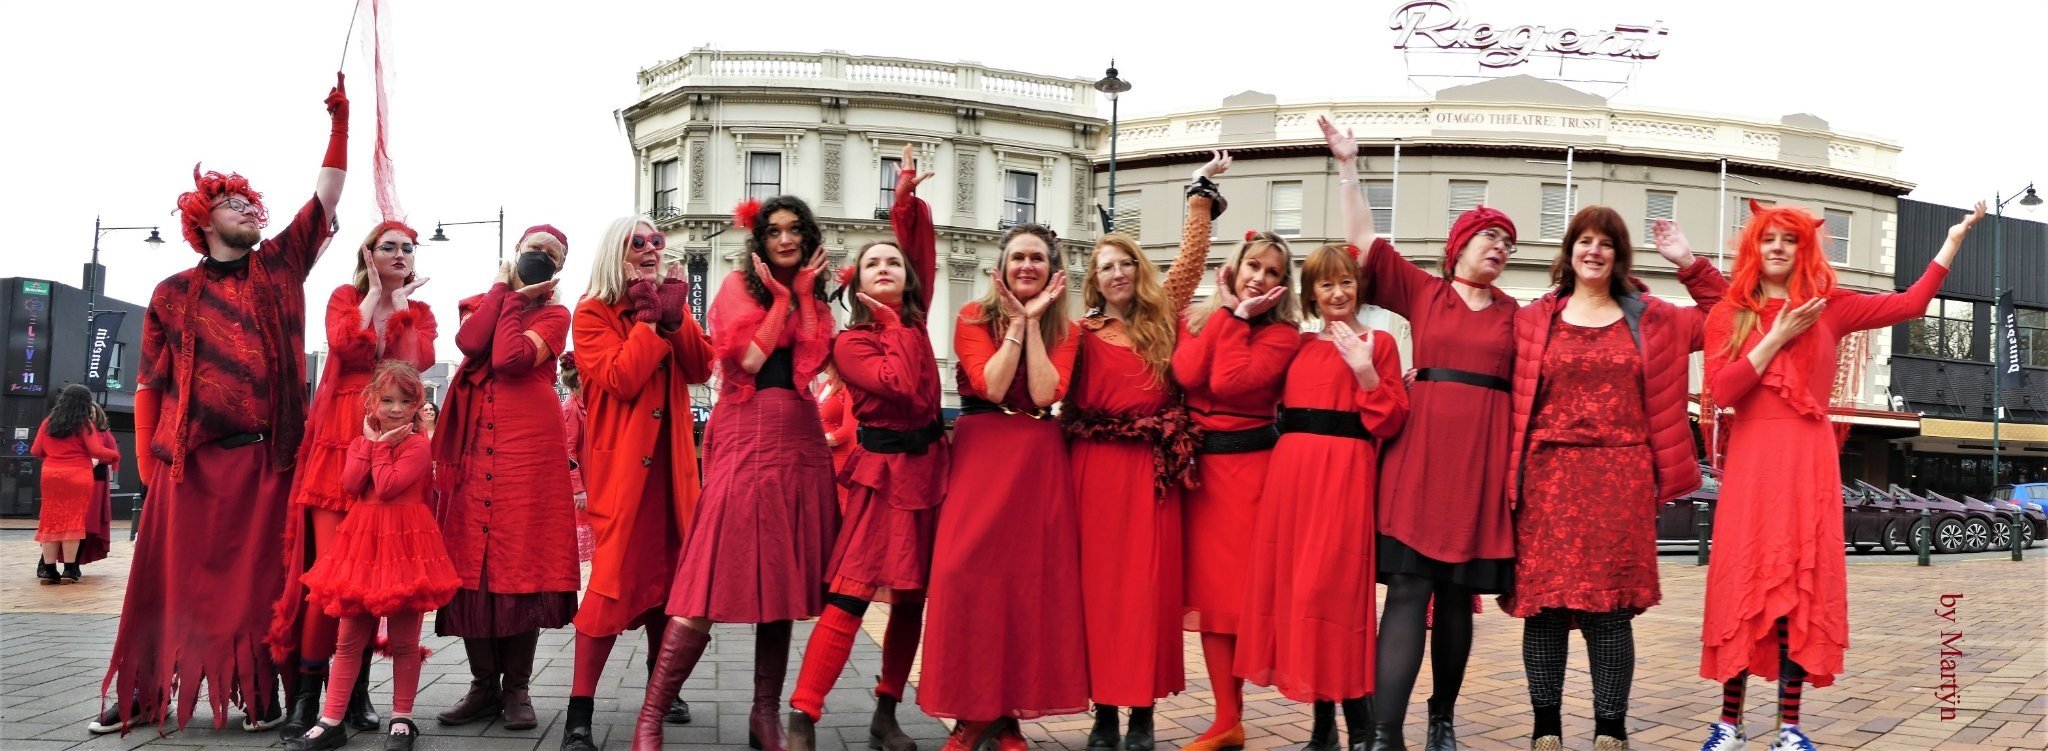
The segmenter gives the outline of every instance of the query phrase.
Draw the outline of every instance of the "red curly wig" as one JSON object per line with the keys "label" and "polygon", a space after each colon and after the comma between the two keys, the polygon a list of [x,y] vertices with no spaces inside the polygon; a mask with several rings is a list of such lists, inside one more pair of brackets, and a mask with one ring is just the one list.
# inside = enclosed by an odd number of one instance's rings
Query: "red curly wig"
{"label": "red curly wig", "polygon": [[183,236],[194,251],[203,255],[209,252],[201,228],[210,222],[210,214],[216,202],[228,196],[240,195],[253,202],[259,210],[259,226],[267,226],[268,214],[262,203],[262,195],[250,188],[248,180],[237,173],[222,174],[215,171],[202,172],[199,164],[195,163],[193,174],[195,189],[182,194],[176,199],[177,212],[180,216]]}
{"label": "red curly wig", "polygon": [[[374,415],[381,398],[388,390],[396,390],[400,395],[413,401],[416,406],[412,422],[416,432],[425,430],[418,407],[425,404],[425,391],[423,382],[417,370],[410,364],[400,360],[385,360],[377,366],[370,380],[364,387],[364,410],[366,415]],[[374,421],[382,429],[381,418]]]}
{"label": "red curly wig", "polygon": [[1765,233],[1774,229],[1793,233],[1798,250],[1794,257],[1792,271],[1785,283],[1788,291],[1787,307],[1798,306],[1812,299],[1832,297],[1837,290],[1837,277],[1822,248],[1820,229],[1824,221],[1797,207],[1770,207],[1750,200],[1752,216],[1737,238],[1737,255],[1727,296],[1722,303],[1736,307],[1736,326],[1729,344],[1731,355],[1739,351],[1744,340],[1757,327],[1757,318],[1767,303],[1763,290],[1761,242]]}

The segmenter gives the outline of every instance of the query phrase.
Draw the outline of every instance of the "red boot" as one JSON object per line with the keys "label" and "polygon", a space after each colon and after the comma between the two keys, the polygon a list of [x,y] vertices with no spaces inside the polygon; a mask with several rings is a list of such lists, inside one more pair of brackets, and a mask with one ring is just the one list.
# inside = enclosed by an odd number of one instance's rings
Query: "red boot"
{"label": "red boot", "polygon": [[643,703],[637,719],[632,747],[633,751],[659,751],[663,741],[663,720],[671,701],[701,658],[710,640],[708,632],[695,630],[672,618],[668,623],[662,639],[662,648],[654,670],[649,679]]}

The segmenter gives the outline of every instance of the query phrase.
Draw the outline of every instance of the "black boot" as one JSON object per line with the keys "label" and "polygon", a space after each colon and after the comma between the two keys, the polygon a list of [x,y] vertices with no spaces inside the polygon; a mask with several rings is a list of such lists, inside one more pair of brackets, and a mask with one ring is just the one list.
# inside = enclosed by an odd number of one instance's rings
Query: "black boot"
{"label": "black boot", "polygon": [[75,562],[66,562],[64,566],[62,577],[69,583],[78,583],[82,577],[82,571],[79,564]]}
{"label": "black boot", "polygon": [[[387,735],[384,746],[385,751],[413,751],[415,741],[419,732],[417,726],[412,720],[403,718],[396,718],[391,721],[391,731]],[[407,732],[397,732],[401,724],[406,728]]]}
{"label": "black boot", "polygon": [[564,734],[560,747],[561,751],[598,751],[593,741],[592,724],[594,701],[592,697],[582,696],[572,696],[569,700],[564,725]]}
{"label": "black boot", "polygon": [[1372,743],[1369,747],[1369,751],[1407,751],[1403,734],[1402,724],[1398,722],[1376,722]]}
{"label": "black boot", "polygon": [[367,732],[379,729],[382,724],[382,719],[372,703],[369,694],[369,680],[370,664],[373,657],[373,650],[366,648],[362,656],[361,667],[351,692],[348,704],[343,717],[344,723],[355,730]]}
{"label": "black boot", "polygon": [[1153,725],[1154,708],[1150,706],[1133,707],[1127,730],[1123,742],[1123,751],[1153,751],[1155,744]]}
{"label": "black boot", "polygon": [[897,698],[877,691],[876,696],[876,707],[871,720],[869,748],[881,751],[917,751],[917,744],[901,728],[896,718],[896,709],[899,702]]}
{"label": "black boot", "polygon": [[1313,705],[1313,723],[1310,738],[1301,751],[1338,751],[1340,745],[1336,720],[1336,706],[1334,702],[1316,701]]}
{"label": "black boot", "polygon": [[1342,709],[1345,717],[1346,729],[1349,735],[1348,751],[1369,751],[1376,737],[1376,728],[1373,723],[1373,717],[1370,697],[1348,699],[1342,702]]}
{"label": "black boot", "polygon": [[60,576],[56,564],[45,562],[39,562],[37,569],[37,577],[42,585],[54,585],[59,583]]}
{"label": "black boot", "polygon": [[1115,706],[1100,704],[1095,704],[1094,723],[1087,740],[1087,749],[1115,749],[1119,744],[1118,712]]}
{"label": "black boot", "polygon": [[279,726],[280,737],[288,742],[300,737],[318,721],[324,697],[323,690],[326,674],[324,667],[316,671],[302,664],[299,671],[297,682],[284,723]]}
{"label": "black boot", "polygon": [[1457,751],[1459,747],[1457,743],[1454,728],[1454,699],[1450,701],[1441,701],[1435,696],[1428,701],[1428,721],[1424,751]]}

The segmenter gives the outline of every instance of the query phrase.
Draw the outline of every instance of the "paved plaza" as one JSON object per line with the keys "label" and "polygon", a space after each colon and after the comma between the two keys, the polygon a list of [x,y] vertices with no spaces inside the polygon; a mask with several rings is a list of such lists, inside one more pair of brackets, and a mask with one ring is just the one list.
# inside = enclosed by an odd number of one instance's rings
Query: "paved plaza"
{"label": "paved plaza", "polygon": [[[1846,672],[1833,687],[1807,691],[1803,724],[1824,749],[2048,749],[2048,548],[2037,548],[2024,563],[2010,562],[2003,553],[1937,557],[1934,567],[1919,568],[1910,556],[1850,556],[1851,633]],[[218,732],[204,703],[188,729],[160,736],[150,728],[122,735],[90,736],[83,725],[101,709],[99,689],[113,640],[132,545],[117,540],[111,559],[87,567],[87,579],[78,585],[40,586],[32,577],[36,554],[29,530],[1,529],[0,533],[0,750],[31,751],[131,749],[250,748],[280,745],[274,733],[243,734],[236,712]],[[1638,662],[1630,713],[1631,743],[1636,749],[1695,749],[1718,710],[1719,688],[1695,675],[1704,570],[1688,555],[1665,555],[1660,566],[1666,602],[1635,620]],[[542,724],[532,731],[507,731],[494,722],[445,728],[430,718],[464,693],[469,676],[456,640],[430,636],[416,714],[423,716],[420,751],[555,751],[572,673],[569,631],[543,632],[532,690]],[[1529,715],[1520,658],[1520,623],[1499,613],[1489,598],[1459,706],[1458,729],[1465,749],[1526,749]],[[667,727],[668,749],[745,749],[752,666],[751,628],[720,626],[703,666],[683,688],[696,722]],[[821,749],[864,748],[886,606],[873,608],[818,733]],[[629,633],[614,652],[596,701],[597,740],[607,749],[626,749],[645,677],[645,641]],[[1186,639],[1187,692],[1160,703],[1157,723],[1161,751],[1178,747],[1207,727],[1213,699],[1195,638]],[[1297,748],[1308,738],[1309,713],[1270,690],[1247,687],[1248,749]],[[1565,698],[1566,748],[1591,748],[1591,697],[1582,644],[1575,639]],[[1026,723],[1026,736],[1046,751],[1080,751],[1092,721],[1084,715]],[[1746,726],[1754,738],[1774,729],[1775,686],[1752,680]],[[946,729],[915,711],[915,689],[899,718],[925,751],[938,751]],[[1954,683],[1961,688],[1950,706],[1941,697],[1943,634],[1959,633]],[[1410,746],[1420,748],[1423,701],[1432,692],[1426,663],[1408,722]],[[380,710],[389,711],[389,662],[379,658],[372,669],[373,694]],[[793,688],[808,624],[798,624],[788,686]],[[380,737],[351,740],[350,748],[381,748]],[[1952,608],[1941,606],[1943,595],[1961,595]]]}

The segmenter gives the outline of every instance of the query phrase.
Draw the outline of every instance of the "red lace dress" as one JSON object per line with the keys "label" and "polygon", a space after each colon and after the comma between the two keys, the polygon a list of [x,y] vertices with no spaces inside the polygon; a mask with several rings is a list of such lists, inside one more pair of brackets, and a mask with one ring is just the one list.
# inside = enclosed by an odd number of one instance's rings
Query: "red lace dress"
{"label": "red lace dress", "polygon": [[1542,363],[1529,436],[1520,507],[1515,511],[1516,549],[1515,590],[1501,598],[1502,608],[1515,617],[1528,617],[1547,607],[1599,613],[1627,610],[1638,613],[1659,601],[1656,540],[1656,489],[1642,391],[1640,355],[1624,319],[1602,327],[1581,327],[1554,318]]}
{"label": "red lace dress", "polygon": [[338,527],[329,548],[303,577],[309,602],[334,617],[429,612],[449,602],[460,584],[436,519],[424,500],[429,489],[428,472],[432,460],[429,439],[414,434],[395,446],[358,437],[349,447],[343,474],[343,490],[353,499],[347,516]]}

